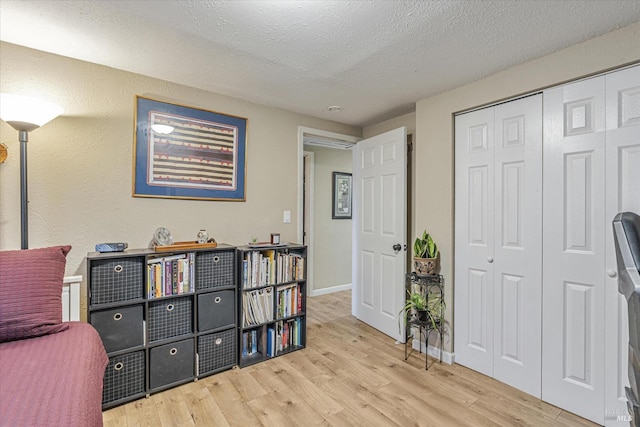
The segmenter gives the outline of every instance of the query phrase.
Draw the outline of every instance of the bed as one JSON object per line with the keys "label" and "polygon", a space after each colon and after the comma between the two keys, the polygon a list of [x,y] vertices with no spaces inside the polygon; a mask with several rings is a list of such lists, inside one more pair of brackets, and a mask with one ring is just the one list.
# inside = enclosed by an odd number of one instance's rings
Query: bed
{"label": "bed", "polygon": [[46,426],[85,427],[102,426],[102,414],[101,410],[103,378],[108,359],[102,342],[96,330],[89,324],[82,322],[62,322],[61,292],[66,254],[70,250],[69,246],[19,251],[0,251],[0,426]]}

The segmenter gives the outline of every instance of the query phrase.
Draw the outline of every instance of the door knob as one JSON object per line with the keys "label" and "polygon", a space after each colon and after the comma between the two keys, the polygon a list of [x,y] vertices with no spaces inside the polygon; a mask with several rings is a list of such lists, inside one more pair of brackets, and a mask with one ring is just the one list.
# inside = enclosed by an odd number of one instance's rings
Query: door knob
{"label": "door knob", "polygon": [[398,252],[398,250],[399,252],[402,248],[401,244],[398,243],[396,244],[392,247],[394,251]]}
{"label": "door knob", "polygon": [[617,272],[616,271],[612,269],[608,269],[607,271],[607,275],[612,278],[615,278],[617,276]]}
{"label": "door knob", "polygon": [[489,263],[493,263],[493,261],[494,261],[492,257],[488,257],[487,260]]}

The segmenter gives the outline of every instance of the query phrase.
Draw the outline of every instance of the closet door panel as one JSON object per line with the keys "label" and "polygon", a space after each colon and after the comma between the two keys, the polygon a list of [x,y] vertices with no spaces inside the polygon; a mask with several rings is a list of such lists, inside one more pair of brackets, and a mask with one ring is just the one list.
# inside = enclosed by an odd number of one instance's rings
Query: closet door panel
{"label": "closet door panel", "polygon": [[541,397],[541,363],[542,233],[542,95],[536,95],[495,106],[495,171],[494,280],[494,378],[535,396]]}
{"label": "closet door panel", "polygon": [[456,139],[455,148],[456,162],[455,225],[456,262],[455,267],[455,322],[456,326],[455,341],[456,362],[487,375],[493,376],[493,315],[494,303],[493,280],[493,269],[489,259],[493,258],[494,226],[493,218],[494,182],[494,168],[493,164],[494,148],[494,117],[492,109],[484,109],[456,117],[455,124]]}
{"label": "closet door panel", "polygon": [[604,286],[605,206],[605,88],[603,76],[544,91],[544,104],[543,253],[543,321],[542,370],[542,399],[601,424],[604,420]]}
{"label": "closet door panel", "polygon": [[605,75],[606,89],[606,133],[606,218],[605,222],[606,252],[605,300],[606,304],[605,337],[605,404],[606,412],[605,425],[620,425],[615,420],[617,416],[627,414],[625,389],[628,385],[628,320],[626,300],[617,291],[617,267],[612,227],[612,220],[618,212],[629,211],[640,213],[640,65]]}

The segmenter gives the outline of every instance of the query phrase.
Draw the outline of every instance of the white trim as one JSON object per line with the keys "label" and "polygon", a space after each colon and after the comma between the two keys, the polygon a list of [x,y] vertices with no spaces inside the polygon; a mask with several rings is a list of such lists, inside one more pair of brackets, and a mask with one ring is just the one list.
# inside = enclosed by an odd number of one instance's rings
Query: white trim
{"label": "white trim", "polygon": [[[442,351],[442,362],[451,365],[455,363],[455,354],[451,352]],[[440,360],[440,348],[428,345],[427,350],[428,355],[435,359]],[[413,338],[412,343],[412,349],[416,350],[421,353],[421,348],[424,348],[424,342]]]}
{"label": "white trim", "polygon": [[[307,194],[309,201],[309,211],[306,217],[308,221],[308,233],[306,245],[307,245],[307,273],[308,295],[313,295],[314,283],[314,250],[313,246],[314,238],[314,216],[315,180],[315,153],[304,151],[302,155],[310,157],[309,165],[310,165],[307,177],[309,180],[309,194]],[[302,224],[303,216],[301,212],[298,218]],[[305,240],[301,238],[301,243]]]}
{"label": "white trim", "polygon": [[75,276],[68,276],[63,278],[62,299],[62,321],[80,321],[80,285],[82,281],[82,275],[77,275]]}
{"label": "white trim", "polygon": [[314,290],[310,293],[310,296],[313,297],[338,292],[350,290],[352,289],[352,284],[350,283],[348,284],[338,285],[320,289]]}

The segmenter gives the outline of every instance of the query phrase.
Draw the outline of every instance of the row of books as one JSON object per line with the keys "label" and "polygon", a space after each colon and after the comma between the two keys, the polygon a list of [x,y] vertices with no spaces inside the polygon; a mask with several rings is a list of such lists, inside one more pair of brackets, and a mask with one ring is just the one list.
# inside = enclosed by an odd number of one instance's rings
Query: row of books
{"label": "row of books", "polygon": [[165,257],[149,259],[147,262],[147,295],[149,299],[157,298],[194,292],[195,286],[195,253],[186,253],[184,254],[174,255]]}
{"label": "row of books", "polygon": [[303,318],[296,318],[285,321],[277,321],[275,325],[267,327],[267,356],[272,357],[281,352],[291,347],[301,346],[302,342],[302,333],[303,329],[302,324]]}
{"label": "row of books", "polygon": [[243,261],[242,285],[243,289],[260,287],[268,285],[272,285],[276,283],[276,273],[275,250],[267,250],[265,251],[255,251],[247,252]]}
{"label": "row of books", "polygon": [[247,252],[242,262],[242,288],[245,289],[255,288],[298,280],[304,280],[305,274],[305,260],[302,255],[293,253],[289,254],[281,253],[274,250],[267,250],[263,251],[255,251]]}
{"label": "row of books", "polygon": [[243,323],[244,327],[262,324],[273,320],[273,288],[265,288],[252,291],[245,292],[242,298],[243,308]]}
{"label": "row of books", "polygon": [[304,280],[305,276],[305,258],[300,254],[291,253],[289,254],[279,254],[278,260],[277,271],[278,279],[277,283],[283,283],[298,280]]}
{"label": "row of books", "polygon": [[303,292],[302,285],[297,284],[294,284],[283,287],[276,288],[276,318],[280,318],[289,317],[297,314],[302,311],[302,306]]}
{"label": "row of books", "polygon": [[244,331],[242,334],[242,356],[250,356],[258,352],[258,331],[255,329],[248,331]]}

